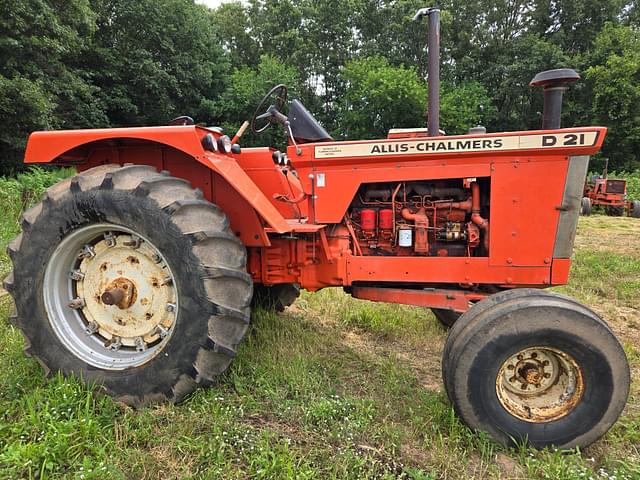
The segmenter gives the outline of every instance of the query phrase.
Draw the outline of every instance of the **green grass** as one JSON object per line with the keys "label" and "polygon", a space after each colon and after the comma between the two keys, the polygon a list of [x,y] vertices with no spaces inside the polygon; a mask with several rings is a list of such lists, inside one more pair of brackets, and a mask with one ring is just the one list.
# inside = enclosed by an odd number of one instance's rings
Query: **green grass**
{"label": "green grass", "polygon": [[[168,478],[237,479],[465,479],[469,478],[640,479],[640,387],[636,379],[640,366],[640,285],[640,221],[597,216],[581,220],[570,285],[559,289],[586,302],[605,317],[623,341],[635,376],[629,404],[619,423],[601,440],[583,452],[539,451],[523,448],[506,449],[465,427],[455,415],[441,387],[439,356],[447,334],[429,312],[419,308],[357,301],[336,289],[304,295],[284,314],[256,311],[251,330],[232,367],[216,388],[199,390],[180,406],[162,406],[132,411],[75,380],[58,378],[45,382],[39,364],[22,354],[23,337],[5,321],[12,306],[8,296],[0,296],[0,479],[30,478],[51,479],[164,479]],[[18,230],[18,211],[61,174],[38,172],[31,175],[40,178],[32,190],[29,175],[17,180],[0,180],[0,196],[10,213],[0,225],[2,248]],[[0,256],[0,273],[9,269],[6,256]]]}
{"label": "green grass", "polygon": [[20,231],[19,219],[22,211],[40,199],[46,188],[73,173],[72,169],[45,169],[34,167],[27,173],[23,173],[14,178],[0,177],[0,205],[2,205],[2,219],[0,223],[0,275],[5,276],[9,270],[9,261],[5,251],[7,245]]}

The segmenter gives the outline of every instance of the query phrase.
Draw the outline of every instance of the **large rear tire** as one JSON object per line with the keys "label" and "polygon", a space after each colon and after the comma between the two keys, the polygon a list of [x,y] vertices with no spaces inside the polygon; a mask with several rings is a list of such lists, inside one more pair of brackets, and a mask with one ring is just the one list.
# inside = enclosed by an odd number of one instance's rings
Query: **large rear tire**
{"label": "large rear tire", "polygon": [[622,206],[607,206],[606,208],[605,206],[605,211],[606,215],[611,216],[622,216],[624,213],[624,207]]}
{"label": "large rear tire", "polygon": [[444,370],[446,390],[457,412],[470,427],[487,432],[497,441],[505,445],[525,441],[538,448],[553,445],[560,448],[585,447],[601,437],[615,422],[624,408],[629,389],[629,368],[623,349],[611,331],[599,317],[587,308],[565,297],[546,293],[527,295],[525,290],[497,294],[473,307],[460,318],[450,333],[445,350],[447,366]]}
{"label": "large rear tire", "polygon": [[26,353],[36,358],[49,374],[57,371],[100,385],[116,399],[132,406],[161,402],[178,402],[198,386],[211,383],[229,366],[248,327],[253,284],[246,270],[246,250],[230,230],[226,215],[183,180],[159,173],[153,167],[105,165],[91,169],[51,187],[45,194],[43,201],[25,213],[22,222],[23,232],[8,246],[14,269],[5,282],[5,287],[13,296],[18,311],[12,322],[26,337]]}

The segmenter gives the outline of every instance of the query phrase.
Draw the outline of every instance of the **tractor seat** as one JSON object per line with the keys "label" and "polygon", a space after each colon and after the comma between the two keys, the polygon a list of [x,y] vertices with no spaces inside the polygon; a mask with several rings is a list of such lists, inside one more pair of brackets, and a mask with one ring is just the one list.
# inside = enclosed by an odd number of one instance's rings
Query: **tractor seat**
{"label": "tractor seat", "polygon": [[335,141],[299,100],[295,99],[290,104],[288,116],[293,137],[298,144],[307,143],[330,142]]}

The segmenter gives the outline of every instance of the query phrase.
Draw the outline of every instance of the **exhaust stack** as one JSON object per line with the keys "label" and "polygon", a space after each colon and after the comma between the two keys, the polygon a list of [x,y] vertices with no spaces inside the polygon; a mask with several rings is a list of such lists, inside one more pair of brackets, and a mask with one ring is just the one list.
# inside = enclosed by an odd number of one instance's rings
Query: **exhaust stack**
{"label": "exhaust stack", "polygon": [[544,99],[544,103],[542,129],[545,130],[559,129],[561,126],[561,117],[563,94],[568,89],[567,85],[580,79],[579,74],[572,69],[564,68],[545,71],[538,73],[531,81],[529,85],[532,87],[543,87]]}
{"label": "exhaust stack", "polygon": [[428,136],[439,136],[440,86],[440,10],[437,8],[421,8],[413,18],[413,21],[420,21],[424,16],[428,16],[428,116]]}

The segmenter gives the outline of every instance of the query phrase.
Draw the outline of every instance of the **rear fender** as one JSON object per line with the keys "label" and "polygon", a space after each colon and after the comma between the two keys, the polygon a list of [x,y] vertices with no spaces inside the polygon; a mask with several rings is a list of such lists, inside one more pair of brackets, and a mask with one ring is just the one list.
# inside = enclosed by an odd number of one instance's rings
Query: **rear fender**
{"label": "rear fender", "polygon": [[[162,126],[160,127],[145,127],[81,130],[34,132],[29,138],[25,155],[25,163],[32,164],[52,163],[83,166],[87,164],[120,163],[137,163],[152,164],[160,168],[164,168],[165,151],[176,150],[194,159],[216,174],[256,211],[276,233],[285,233],[292,230],[282,215],[231,156],[208,152],[203,149],[201,141],[204,136],[211,132],[207,129],[195,126]],[[195,170],[185,163],[174,163],[171,169],[173,175],[192,181],[190,173]],[[252,233],[252,238],[262,244],[269,242],[264,232]],[[124,159],[121,153],[136,148],[137,154]],[[194,178],[192,183],[197,185],[199,179]],[[205,196],[210,199],[214,195],[208,195],[205,189]],[[240,218],[234,223],[241,223]],[[136,159],[139,153],[141,160]],[[257,234],[261,239],[255,239]]]}

